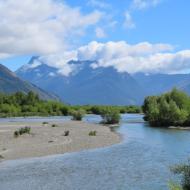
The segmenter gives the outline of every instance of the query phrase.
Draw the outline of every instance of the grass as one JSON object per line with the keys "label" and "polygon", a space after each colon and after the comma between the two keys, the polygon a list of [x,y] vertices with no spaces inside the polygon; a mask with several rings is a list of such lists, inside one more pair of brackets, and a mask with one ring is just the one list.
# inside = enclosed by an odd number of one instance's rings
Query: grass
{"label": "grass", "polygon": [[59,126],[56,124],[52,124],[51,127],[54,127],[52,128],[57,127]]}
{"label": "grass", "polygon": [[48,122],[45,121],[41,124],[45,125],[49,123]]}
{"label": "grass", "polygon": [[0,159],[4,159],[5,158],[1,155],[0,154]]}
{"label": "grass", "polygon": [[65,131],[63,135],[64,136],[69,136],[70,131],[69,133],[69,131]]}
{"label": "grass", "polygon": [[90,131],[89,134],[89,136],[96,136],[97,132],[95,131]]}
{"label": "grass", "polygon": [[30,134],[31,130],[31,127],[23,127],[25,128],[20,128],[20,129],[14,132],[14,137],[18,137],[24,134]]}
{"label": "grass", "polygon": [[73,110],[71,111],[72,119],[73,120],[77,121],[81,121],[85,114],[85,111],[82,109],[78,109],[80,110]]}

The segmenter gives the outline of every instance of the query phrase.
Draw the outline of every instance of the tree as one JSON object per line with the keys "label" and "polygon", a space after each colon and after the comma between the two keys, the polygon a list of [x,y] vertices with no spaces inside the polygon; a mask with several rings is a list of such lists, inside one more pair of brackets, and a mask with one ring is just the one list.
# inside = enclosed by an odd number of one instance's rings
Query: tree
{"label": "tree", "polygon": [[73,118],[72,119],[77,121],[81,121],[84,115],[85,115],[85,111],[81,109],[77,110],[73,110],[72,109],[71,114]]}
{"label": "tree", "polygon": [[145,116],[145,120],[149,121],[150,125],[153,126],[188,126],[190,123],[190,97],[185,94],[185,93],[180,91],[174,88],[171,92],[164,94],[160,96],[152,96],[145,98],[145,100],[143,105],[143,109]]}
{"label": "tree", "polygon": [[118,110],[116,109],[110,108],[106,108],[108,109],[104,109],[101,113],[101,115],[103,119],[103,123],[108,124],[115,124],[119,123],[120,119],[120,114]]}
{"label": "tree", "polygon": [[149,121],[150,123],[154,124],[155,122],[157,123],[159,119],[159,110],[157,101],[157,97],[155,96],[150,96],[145,99],[143,107],[142,107],[145,114],[145,115],[144,119]]}

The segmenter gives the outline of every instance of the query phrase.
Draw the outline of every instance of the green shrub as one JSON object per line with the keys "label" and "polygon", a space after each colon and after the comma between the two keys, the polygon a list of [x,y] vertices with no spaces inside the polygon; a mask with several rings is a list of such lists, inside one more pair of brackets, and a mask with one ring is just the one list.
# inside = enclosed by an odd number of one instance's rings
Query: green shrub
{"label": "green shrub", "polygon": [[30,134],[31,130],[31,128],[29,127],[23,127],[25,128],[20,128],[20,129],[14,132],[14,137],[18,137],[20,135],[26,134]]}
{"label": "green shrub", "polygon": [[25,133],[30,134],[31,128],[29,127],[23,127],[25,128],[20,128],[18,132],[19,132],[20,135],[25,134]]}
{"label": "green shrub", "polygon": [[20,135],[18,131],[15,131],[14,134],[15,139],[16,138]]}
{"label": "green shrub", "polygon": [[44,121],[46,122],[41,123],[44,125],[48,124],[48,122]]}
{"label": "green shrub", "polygon": [[169,185],[170,190],[183,190],[181,186],[172,182],[170,182]]}
{"label": "green shrub", "polygon": [[65,131],[63,135],[64,136],[69,136],[70,131],[69,133],[69,131]]}
{"label": "green shrub", "polygon": [[84,115],[85,115],[85,111],[81,109],[77,110],[72,110],[71,112],[72,120],[81,121]]}
{"label": "green shrub", "polygon": [[181,176],[181,183],[180,185],[182,186],[177,185],[173,186],[177,188],[178,186],[178,190],[181,186],[182,188],[180,189],[186,190],[190,190],[190,158],[187,163],[183,164],[177,165],[171,168],[171,170],[173,173]]}
{"label": "green shrub", "polygon": [[171,92],[164,94],[160,96],[150,96],[146,98],[142,107],[145,115],[145,120],[149,121],[150,125],[153,126],[189,126],[190,124],[190,97],[185,94],[185,93],[180,91],[174,88]]}
{"label": "green shrub", "polygon": [[90,131],[89,134],[89,136],[96,136],[97,132],[95,131]]}
{"label": "green shrub", "polygon": [[4,159],[5,158],[1,155],[0,154],[0,159]]}
{"label": "green shrub", "polygon": [[52,128],[57,127],[59,126],[56,124],[52,124],[51,127],[54,127]]}
{"label": "green shrub", "polygon": [[[30,92],[27,94],[21,92],[17,92],[17,93],[11,95],[3,94],[0,93],[0,117],[30,116],[47,116],[52,115],[50,116],[69,115],[71,111],[72,110],[73,110],[77,111],[83,109],[81,110],[85,110],[86,113],[98,114],[99,116],[105,108],[107,108],[116,109],[122,113],[137,113],[141,112],[141,111],[140,107],[136,106],[117,106],[91,105],[75,106],[65,105],[64,103],[56,101],[47,101],[39,99],[38,95],[32,92]],[[181,103],[176,97],[174,93],[174,97],[178,103]]]}
{"label": "green shrub", "polygon": [[116,109],[110,108],[106,108],[108,109],[104,109],[101,113],[101,117],[103,118],[103,123],[106,124],[118,124],[120,121],[120,112]]}

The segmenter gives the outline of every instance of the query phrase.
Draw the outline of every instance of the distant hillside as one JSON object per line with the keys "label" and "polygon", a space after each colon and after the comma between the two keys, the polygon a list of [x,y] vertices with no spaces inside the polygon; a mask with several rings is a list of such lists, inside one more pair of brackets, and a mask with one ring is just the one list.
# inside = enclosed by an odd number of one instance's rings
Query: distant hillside
{"label": "distant hillside", "polygon": [[18,76],[25,80],[30,81],[45,90],[49,92],[54,92],[59,95],[62,100],[68,103],[73,104],[88,104],[121,105],[129,105],[131,104],[138,105],[143,103],[145,97],[151,95],[158,95],[165,92],[169,91],[175,87],[184,91],[190,94],[190,74],[177,74],[173,75],[165,74],[150,74],[138,73],[132,75],[128,73],[120,73],[116,71],[113,67],[105,67],[92,68],[90,65],[97,62],[93,61],[73,61],[67,62],[76,68],[69,76],[64,76],[59,73],[58,69],[49,66],[45,63],[41,62],[38,57],[33,57],[30,62],[22,67],[16,72]]}
{"label": "distant hillside", "polygon": [[141,85],[144,90],[145,88],[149,96],[150,95],[158,95],[169,91],[173,88],[175,87],[188,93],[189,95],[190,93],[190,74],[170,74],[172,75],[166,74],[151,74],[147,75],[143,73],[138,73],[133,75],[133,78]]}
{"label": "distant hillside", "polygon": [[69,64],[75,65],[78,69],[73,73],[67,77],[59,74],[58,70],[43,63],[40,64],[34,67],[31,65],[39,58],[33,58],[30,63],[22,67],[16,72],[18,76],[33,83],[50,92],[55,92],[64,101],[71,104],[82,104],[80,105],[89,104],[117,105],[141,104],[145,96],[145,92],[137,82],[127,73],[118,73],[115,69],[111,67],[105,68],[100,68],[94,69],[91,67],[92,61],[70,61]]}
{"label": "distant hillside", "polygon": [[41,99],[50,100],[58,100],[58,97],[41,89],[34,85],[21,79],[14,73],[7,68],[1,64],[0,65],[0,93],[11,94],[19,91],[22,92],[27,93],[30,91],[32,91],[38,94]]}

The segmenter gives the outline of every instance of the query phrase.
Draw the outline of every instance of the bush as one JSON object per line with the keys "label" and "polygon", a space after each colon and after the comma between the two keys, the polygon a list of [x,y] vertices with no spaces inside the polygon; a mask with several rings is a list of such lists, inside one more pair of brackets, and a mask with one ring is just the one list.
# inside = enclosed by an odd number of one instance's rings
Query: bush
{"label": "bush", "polygon": [[51,127],[54,127],[52,128],[57,127],[59,126],[56,124],[52,124]]}
{"label": "bush", "polygon": [[170,190],[183,190],[181,186],[177,184],[171,182],[170,184],[169,182],[169,186]]}
{"label": "bush", "polygon": [[69,131],[65,131],[63,135],[64,136],[69,136],[70,131],[69,133]]}
{"label": "bush", "polygon": [[103,123],[106,124],[118,124],[120,120],[120,112],[116,109],[110,108],[106,108],[108,109],[104,109],[101,113],[101,117],[103,118]]}
{"label": "bush", "polygon": [[[21,92],[17,92],[17,93],[11,95],[3,94],[0,93],[0,117],[30,116],[50,116],[69,115],[71,111],[71,110],[75,110],[77,112],[82,109],[83,111],[84,109],[86,113],[91,113],[100,115],[104,109],[108,108],[112,109],[116,109],[122,113],[137,113],[141,112],[141,111],[140,107],[136,106],[115,106],[93,105],[73,106],[67,105],[61,102],[55,101],[47,101],[39,99],[38,95],[32,92],[30,92],[27,94]],[[182,103],[176,97],[175,93],[174,97],[178,103]]]}
{"label": "bush", "polygon": [[166,126],[164,127],[173,126],[188,126],[190,123],[190,97],[185,94],[185,93],[180,91],[174,88],[171,92],[164,94],[160,96],[150,96],[146,98],[143,105],[143,109],[145,116],[145,120],[149,121],[150,125],[153,126]]}
{"label": "bush", "polygon": [[75,110],[71,111],[72,120],[81,121],[84,115],[85,115],[85,111],[81,109],[77,110]]}
{"label": "bush", "polygon": [[20,135],[18,131],[16,131],[15,130],[14,135],[15,138],[19,136]]}
{"label": "bush", "polygon": [[0,159],[4,159],[5,158],[1,155],[0,154]]}
{"label": "bush", "polygon": [[183,190],[190,190],[190,158],[187,163],[183,164],[177,165],[171,168],[171,171],[175,174],[177,174],[181,176],[181,186]]}
{"label": "bush", "polygon": [[20,129],[14,132],[14,137],[18,137],[20,135],[26,134],[30,134],[31,130],[31,128],[29,127],[23,127],[25,128],[20,128]]}
{"label": "bush", "polygon": [[140,106],[136,106],[132,105],[128,106],[113,106],[109,105],[111,106],[105,105],[107,106],[103,105],[85,105],[81,106],[71,106],[70,108],[74,110],[78,110],[81,109],[85,110],[86,113],[91,114],[101,115],[101,114],[104,109],[109,109],[107,108],[114,109],[115,109],[119,111],[119,112],[124,114],[125,113],[142,113],[142,110]]}
{"label": "bush", "polygon": [[31,128],[29,127],[23,127],[25,128],[20,128],[18,132],[19,132],[20,135],[25,134],[25,133],[30,134]]}
{"label": "bush", "polygon": [[95,131],[90,131],[89,134],[89,136],[96,136],[97,132]]}
{"label": "bush", "polygon": [[49,123],[48,122],[44,122],[41,124],[45,125]]}

